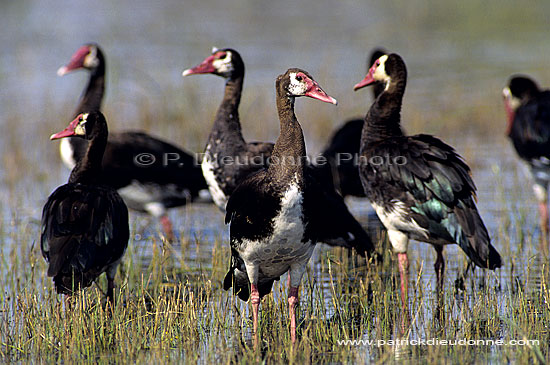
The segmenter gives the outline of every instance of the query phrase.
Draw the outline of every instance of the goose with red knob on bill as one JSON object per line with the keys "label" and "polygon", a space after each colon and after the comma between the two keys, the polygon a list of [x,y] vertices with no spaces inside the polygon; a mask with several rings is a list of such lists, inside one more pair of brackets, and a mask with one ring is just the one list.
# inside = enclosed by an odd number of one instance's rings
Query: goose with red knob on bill
{"label": "goose with red knob on bill", "polygon": [[[365,197],[365,193],[361,181],[357,164],[359,155],[361,135],[364,122],[364,118],[355,118],[346,121],[337,129],[333,132],[326,146],[320,154],[323,157],[326,164],[314,166],[319,170],[319,174],[327,175],[322,179],[330,179],[334,185],[334,189],[344,197],[348,196]],[[383,49],[375,48],[371,53],[367,61],[367,70],[380,57],[386,53]],[[380,83],[375,83],[371,88],[374,101],[383,90],[383,85]]]}

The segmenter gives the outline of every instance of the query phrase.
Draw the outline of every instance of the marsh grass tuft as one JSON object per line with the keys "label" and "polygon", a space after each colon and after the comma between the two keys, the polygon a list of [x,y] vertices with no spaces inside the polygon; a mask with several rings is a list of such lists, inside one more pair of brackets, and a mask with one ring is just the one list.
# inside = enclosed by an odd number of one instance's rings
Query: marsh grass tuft
{"label": "marsh grass tuft", "polygon": [[[430,261],[413,254],[411,272],[413,277],[409,294],[409,308],[404,313],[399,303],[399,279],[390,251],[384,252],[384,262],[375,268],[342,249],[322,248],[309,268],[300,292],[301,302],[298,314],[299,340],[295,348],[291,347],[288,326],[285,278],[276,283],[272,294],[263,300],[260,322],[261,342],[257,351],[253,346],[248,306],[220,287],[227,267],[228,249],[219,239],[211,245],[196,241],[164,248],[162,241],[153,237],[131,242],[117,278],[116,305],[112,308],[106,306],[104,293],[105,279],[67,300],[55,294],[49,278],[45,277],[46,265],[33,241],[38,232],[36,226],[28,225],[13,233],[14,244],[2,254],[0,283],[1,287],[0,354],[5,361],[64,361],[107,362],[116,361],[231,362],[338,362],[411,359],[462,361],[501,360],[541,362],[548,357],[549,343],[550,301],[548,264],[537,256],[514,269],[515,285],[507,284],[508,266],[497,274],[476,270],[467,280],[466,292],[456,292],[448,279],[444,293],[438,296],[434,288],[433,271],[427,272]],[[339,345],[340,340],[410,340],[431,338],[450,340],[521,339],[539,340],[539,346],[468,346],[467,352],[463,346],[369,346]],[[197,262],[197,258],[205,249],[212,253],[209,260]],[[181,257],[173,253],[181,250]]]}

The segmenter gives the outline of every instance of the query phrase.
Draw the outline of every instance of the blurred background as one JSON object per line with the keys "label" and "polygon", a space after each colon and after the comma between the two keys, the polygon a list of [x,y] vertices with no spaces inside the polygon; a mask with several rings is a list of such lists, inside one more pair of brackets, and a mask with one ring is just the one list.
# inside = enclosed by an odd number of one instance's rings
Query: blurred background
{"label": "blurred background", "polygon": [[[89,76],[84,72],[58,78],[56,72],[82,43],[95,41],[103,48],[107,61],[107,93],[104,105],[112,130],[146,126],[149,131],[176,137],[191,149],[202,150],[204,141],[185,137],[210,130],[212,116],[222,96],[223,81],[213,76],[182,79],[180,71],[198,63],[210,53],[211,47],[233,47],[241,53],[247,68],[242,114],[245,132],[254,131],[250,137],[275,139],[277,135],[273,86],[275,77],[290,67],[301,67],[309,71],[324,88],[341,102],[337,108],[302,101],[297,107],[307,109],[309,103],[336,125],[345,118],[365,114],[371,102],[367,91],[353,93],[352,86],[365,75],[367,54],[374,47],[380,46],[402,55],[408,65],[409,83],[405,99],[404,114],[414,120],[419,112],[426,123],[433,123],[433,133],[444,133],[445,124],[460,124],[484,130],[504,127],[504,113],[501,103],[500,91],[512,73],[529,73],[544,85],[550,82],[547,70],[550,53],[549,31],[550,3],[546,1],[531,1],[521,4],[513,0],[463,1],[396,0],[376,1],[344,0],[337,1],[191,0],[166,0],[158,3],[142,0],[101,1],[3,0],[0,4],[1,43],[0,66],[0,116],[4,127],[7,120],[18,119],[30,131],[48,136],[52,131],[43,128],[45,118],[59,128],[67,123]],[[405,128],[414,129],[417,121],[404,118]],[[491,120],[474,120],[478,113],[491,115]],[[318,127],[310,123],[305,131],[318,131]],[[266,122],[257,115],[260,111],[270,117]],[[307,113],[300,118],[306,125]],[[184,134],[174,133],[177,126]],[[313,141],[312,149],[321,148]],[[262,128],[253,129],[259,122]]]}

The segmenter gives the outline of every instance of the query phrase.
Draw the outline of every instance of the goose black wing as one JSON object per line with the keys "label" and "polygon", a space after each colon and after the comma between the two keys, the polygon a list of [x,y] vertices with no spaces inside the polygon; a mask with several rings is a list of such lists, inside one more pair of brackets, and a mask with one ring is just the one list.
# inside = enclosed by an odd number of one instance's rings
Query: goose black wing
{"label": "goose black wing", "polygon": [[361,136],[364,120],[362,119],[354,119],[346,122],[339,128],[334,133],[330,139],[328,144],[320,155],[327,161],[322,161],[323,163],[314,166],[317,179],[321,182],[330,179],[335,190],[345,197],[349,195],[353,196],[362,197],[366,196],[359,176],[359,172],[357,164],[357,158],[359,154]]}
{"label": "goose black wing", "polygon": [[[269,188],[269,182],[266,181],[267,171],[263,169],[249,176],[239,184],[229,198],[226,208],[225,224],[230,224],[230,240],[232,256],[229,269],[224,280],[224,290],[234,287],[234,292],[241,300],[248,300],[250,293],[250,283],[244,262],[238,253],[237,248],[242,240],[259,240],[266,238],[272,234],[272,220],[278,212],[280,199]],[[258,287],[260,298],[270,292],[274,281],[280,277],[266,277],[260,269]]]}
{"label": "goose black wing", "polygon": [[103,167],[102,182],[117,189],[131,184],[134,179],[143,184],[173,185],[182,190],[188,190],[193,197],[197,196],[200,190],[208,188],[202,172],[193,155],[174,145],[145,133],[137,131],[130,131],[121,133],[112,133],[109,137],[103,160]]}
{"label": "goose black wing", "polygon": [[66,184],[55,190],[50,196],[44,207],[42,217],[41,246],[42,254],[49,263],[48,276],[52,276],[80,274],[87,285],[99,275],[105,267],[119,260],[127,247],[129,235],[128,220],[128,212],[126,206],[118,194],[111,187],[74,184]]}
{"label": "goose black wing", "polygon": [[363,256],[372,254],[376,250],[370,237],[360,224],[349,211],[342,197],[332,189],[330,189],[316,179],[315,174],[311,169],[305,168],[306,184],[304,195],[304,209],[309,233],[317,242],[321,242],[336,246],[341,246],[349,248],[354,248],[359,254]]}
{"label": "goose black wing", "polygon": [[550,90],[539,94],[537,98],[519,107],[515,114],[513,124],[509,135],[519,156],[528,161],[539,159],[543,157],[550,160]]}
{"label": "goose black wing", "polygon": [[501,258],[491,244],[488,233],[475,204],[475,185],[470,175],[470,169],[454,149],[435,137],[427,135],[419,135],[410,137],[398,137],[389,139],[370,146],[368,150],[369,156],[393,156],[398,158],[386,163],[379,163],[374,159],[361,165],[361,171],[371,200],[388,211],[398,209],[404,206],[409,215],[407,219],[413,220],[424,230],[428,232],[430,240],[457,243],[476,264],[482,267],[494,268],[501,266]]}

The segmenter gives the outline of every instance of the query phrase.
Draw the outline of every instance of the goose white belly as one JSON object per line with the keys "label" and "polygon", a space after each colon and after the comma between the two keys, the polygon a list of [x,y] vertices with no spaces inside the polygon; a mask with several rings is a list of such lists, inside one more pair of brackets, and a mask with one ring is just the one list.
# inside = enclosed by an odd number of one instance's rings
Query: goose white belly
{"label": "goose white belly", "polygon": [[132,183],[117,190],[119,194],[123,199],[129,208],[140,211],[145,211],[154,216],[159,217],[166,213],[166,208],[162,201],[171,198],[186,199],[191,200],[191,193],[186,188],[182,191],[177,189],[176,185],[172,184],[158,185],[159,184],[149,183],[145,184],[133,179]]}
{"label": "goose white belly", "polygon": [[315,245],[310,241],[304,242],[305,226],[303,220],[303,195],[299,190],[297,185],[293,184],[286,192],[281,200],[281,208],[276,217],[272,220],[273,230],[272,234],[264,239],[254,240],[243,240],[240,246],[239,253],[243,259],[247,267],[247,272],[249,266],[259,266],[262,273],[269,277],[278,277],[288,271],[291,265],[299,265],[305,267],[313,252]]}
{"label": "goose white belly", "polygon": [[402,201],[394,200],[392,203],[392,209],[387,210],[383,207],[372,202],[371,203],[381,221],[390,234],[390,240],[393,247],[396,252],[405,252],[408,244],[408,238],[437,245],[445,245],[454,243],[430,236],[430,232],[426,229],[420,226],[414,219],[408,218],[408,210]]}
{"label": "goose white belly", "polygon": [[401,231],[405,233],[416,234],[421,234],[425,236],[424,239],[428,238],[427,232],[424,228],[420,227],[416,221],[408,218],[408,210],[402,201],[392,200],[392,209],[385,209],[384,207],[372,202],[371,203],[379,218],[387,230],[394,230]]}

